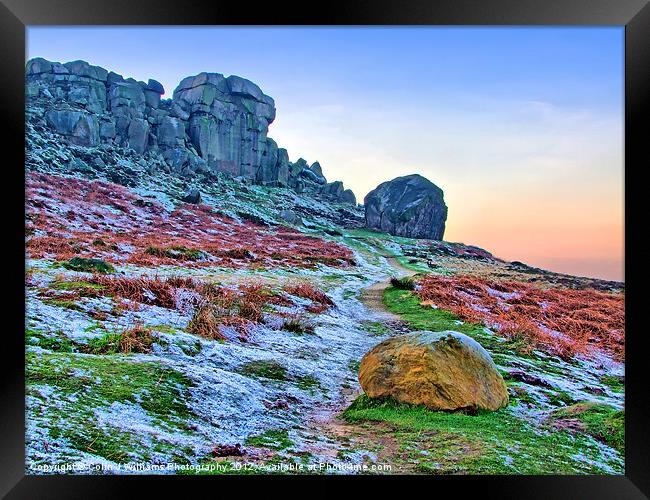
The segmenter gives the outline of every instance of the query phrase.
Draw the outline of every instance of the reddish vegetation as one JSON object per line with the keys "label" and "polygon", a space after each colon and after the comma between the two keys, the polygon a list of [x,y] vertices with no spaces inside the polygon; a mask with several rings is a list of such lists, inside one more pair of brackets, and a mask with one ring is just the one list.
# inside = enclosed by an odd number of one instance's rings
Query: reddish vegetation
{"label": "reddish vegetation", "polygon": [[204,337],[213,340],[223,340],[226,338],[221,331],[219,327],[221,323],[215,307],[209,303],[198,307],[188,325],[187,330],[190,333]]}
{"label": "reddish vegetation", "polygon": [[103,287],[95,293],[103,295],[109,295],[121,299],[127,299],[135,302],[149,304],[172,309],[176,307],[175,291],[180,288],[192,290],[205,286],[190,278],[174,277],[165,279],[142,277],[111,277],[100,275],[94,275],[88,282]]}
{"label": "reddish vegetation", "polygon": [[308,282],[300,282],[295,284],[285,285],[284,290],[289,294],[307,299],[312,301],[312,304],[307,307],[308,312],[319,313],[323,312],[335,304],[334,303],[331,298]]}
{"label": "reddish vegetation", "polygon": [[299,282],[287,285],[283,288],[287,293],[307,299],[311,300],[318,303],[331,306],[335,303],[323,292],[314,287],[310,282]]}
{"label": "reddish vegetation", "polygon": [[417,293],[423,301],[432,303],[441,308],[452,312],[464,321],[482,323],[496,330],[501,335],[512,340],[520,340],[531,349],[536,348],[567,358],[580,354],[588,354],[595,349],[600,349],[620,360],[624,359],[624,295],[590,290],[554,289],[544,289],[531,284],[513,281],[501,282],[466,276],[442,277],[428,275],[420,283]]}
{"label": "reddish vegetation", "polygon": [[[236,286],[224,286],[204,282],[187,277],[171,277],[163,279],[156,277],[126,277],[99,275],[95,275],[83,282],[67,281],[60,275],[50,288],[40,291],[41,298],[63,300],[73,303],[83,297],[93,297],[108,296],[114,299],[113,314],[120,314],[125,310],[138,310],[141,304],[153,305],[192,313],[192,319],[188,326],[188,331],[211,339],[225,339],[220,327],[225,326],[233,327],[239,334],[241,338],[245,338],[249,327],[264,322],[264,307],[270,305],[293,306],[294,302],[287,295],[275,292],[270,286],[259,283],[247,283]],[[322,312],[334,304],[331,299],[308,283],[301,283],[284,288],[287,293],[311,299],[314,303],[306,308],[309,312]]]}
{"label": "reddish vegetation", "polygon": [[125,262],[154,267],[164,264],[175,264],[181,261],[186,268],[213,265],[236,268],[284,265],[298,267],[313,267],[318,263],[338,266],[353,264],[352,253],[343,246],[285,228],[272,229],[249,222],[240,222],[216,213],[208,205],[194,205],[181,203],[170,214],[157,202],[143,199],[121,186],[109,183],[30,172],[27,179],[27,249],[31,257],[65,259],[75,256],[100,258],[112,263]]}
{"label": "reddish vegetation", "polygon": [[119,352],[128,353],[134,352],[141,353],[147,353],[151,351],[154,339],[150,330],[146,328],[143,325],[139,324],[126,330],[120,334],[117,347]]}

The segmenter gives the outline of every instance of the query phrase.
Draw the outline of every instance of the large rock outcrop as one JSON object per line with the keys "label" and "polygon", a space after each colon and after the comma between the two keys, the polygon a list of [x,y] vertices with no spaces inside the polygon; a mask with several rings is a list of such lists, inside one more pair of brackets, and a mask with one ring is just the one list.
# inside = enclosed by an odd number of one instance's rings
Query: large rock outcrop
{"label": "large rock outcrop", "polygon": [[417,174],[397,178],[383,183],[366,195],[364,200],[366,224],[368,228],[379,230],[393,235],[414,238],[442,240],[444,233],[447,214],[447,207],[444,202],[443,191],[427,179]]}
{"label": "large rock outcrop", "polygon": [[418,332],[391,338],[377,345],[362,358],[359,371],[359,381],[365,393],[372,398],[390,397],[398,401],[417,405],[422,404],[433,410],[472,410],[481,409],[494,411],[508,404],[508,395],[505,383],[488,353],[476,341],[461,333],[450,331],[438,332]]}
{"label": "large rock outcrop", "polygon": [[275,102],[255,84],[241,77],[205,72],[183,79],[174,91],[171,99],[161,99],[165,88],[156,80],[137,81],[83,61],[74,61],[63,64],[35,57],[26,63],[26,97],[33,116],[40,110],[42,124],[65,138],[70,144],[88,147],[109,144],[131,149],[138,154],[157,155],[163,158],[172,173],[191,177],[199,173],[207,174],[219,172],[248,181],[273,187],[285,187],[341,203],[356,203],[353,193],[338,185],[334,190],[327,181],[318,162],[309,165],[303,158],[291,164],[286,149],[281,148],[267,135],[269,126],[276,117]]}

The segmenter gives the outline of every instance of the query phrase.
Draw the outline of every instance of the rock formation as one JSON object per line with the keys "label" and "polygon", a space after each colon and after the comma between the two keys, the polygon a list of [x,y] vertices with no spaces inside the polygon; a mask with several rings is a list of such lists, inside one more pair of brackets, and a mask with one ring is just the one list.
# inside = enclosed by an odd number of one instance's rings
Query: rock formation
{"label": "rock formation", "polygon": [[366,394],[372,398],[391,397],[401,402],[424,405],[433,410],[469,410],[482,409],[494,411],[508,404],[508,395],[505,383],[490,356],[476,341],[461,333],[450,331],[440,332],[420,332],[391,338],[377,345],[362,358],[359,371],[359,381]]}
{"label": "rock formation", "polygon": [[383,183],[366,195],[364,200],[366,225],[370,228],[379,230],[394,235],[415,238],[442,240],[444,233],[447,214],[447,208],[444,202],[442,190],[424,177],[416,174],[396,178]]}
{"label": "rock formation", "polygon": [[136,153],[162,157],[171,172],[191,178],[198,173],[210,174],[219,172],[251,182],[274,187],[287,187],[340,203],[356,203],[354,194],[339,182],[328,183],[318,162],[309,165],[303,158],[291,164],[287,151],[267,136],[269,126],[276,117],[275,101],[263,93],[257,85],[241,77],[205,72],[183,79],[174,91],[171,99],[161,99],[165,91],[160,83],[150,79],[147,83],[122,76],[84,61],[74,61],[63,64],[36,57],[26,63],[26,89],[27,105],[46,127],[65,137],[73,145],[89,147],[109,144],[131,149]]}

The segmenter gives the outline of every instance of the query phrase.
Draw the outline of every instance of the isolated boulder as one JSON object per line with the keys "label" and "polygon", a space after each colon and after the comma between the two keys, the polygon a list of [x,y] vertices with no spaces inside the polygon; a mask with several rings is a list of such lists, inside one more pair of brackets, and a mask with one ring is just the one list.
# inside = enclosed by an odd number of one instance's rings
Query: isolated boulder
{"label": "isolated boulder", "polygon": [[452,331],[436,332],[423,331],[391,338],[377,345],[362,358],[359,371],[359,381],[366,394],[372,398],[391,397],[400,402],[424,405],[433,410],[496,410],[507,405],[508,395],[506,386],[491,357],[479,343],[464,334]]}
{"label": "isolated boulder", "polygon": [[444,202],[442,190],[427,179],[417,174],[397,178],[383,183],[366,195],[364,199],[366,226],[370,228],[379,230],[393,235],[414,238],[442,240],[444,233],[447,214],[447,207]]}

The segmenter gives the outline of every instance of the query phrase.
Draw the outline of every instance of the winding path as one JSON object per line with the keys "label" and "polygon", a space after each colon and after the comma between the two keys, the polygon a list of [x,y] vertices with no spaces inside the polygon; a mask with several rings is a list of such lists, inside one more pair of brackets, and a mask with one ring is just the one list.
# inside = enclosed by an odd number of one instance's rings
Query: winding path
{"label": "winding path", "polygon": [[[383,301],[383,296],[384,292],[390,285],[390,279],[388,276],[386,279],[377,282],[361,291],[360,298],[361,302],[373,311],[378,312],[388,320],[397,321],[402,322],[399,316],[387,310]],[[407,268],[400,264],[396,258],[392,256],[384,256],[389,264],[397,271],[394,275],[397,277],[406,277],[415,275],[416,272]]]}
{"label": "winding path", "polygon": [[[366,450],[374,455],[372,462],[379,465],[391,464],[392,468],[391,473],[404,473],[413,472],[408,464],[401,462],[397,465],[394,459],[399,453],[399,444],[387,424],[376,422],[351,424],[337,416],[357,398],[362,391],[352,388],[342,389],[335,403],[321,407],[312,416],[312,431],[322,436],[326,441],[312,449],[322,456],[328,456],[334,459],[347,454],[354,454],[359,450]],[[383,320],[384,325],[390,330],[390,335],[403,333],[409,329],[399,316],[387,310],[383,300],[384,291],[389,287],[391,275],[398,277],[414,276],[416,272],[401,265],[395,257],[382,255],[395,272],[387,275],[381,280],[361,290],[359,299],[372,312],[372,316]],[[358,456],[359,463],[364,461]]]}

